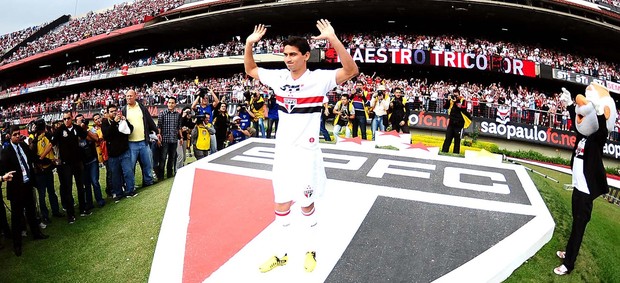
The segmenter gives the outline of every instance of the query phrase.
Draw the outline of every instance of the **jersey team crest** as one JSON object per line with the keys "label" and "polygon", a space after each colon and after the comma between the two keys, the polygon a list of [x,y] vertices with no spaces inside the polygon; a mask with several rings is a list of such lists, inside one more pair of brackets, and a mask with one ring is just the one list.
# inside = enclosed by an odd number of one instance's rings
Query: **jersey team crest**
{"label": "jersey team crest", "polygon": [[307,187],[304,191],[304,195],[307,199],[308,198],[312,197],[314,190],[311,186],[307,186]]}
{"label": "jersey team crest", "polygon": [[297,99],[295,98],[285,98],[283,99],[285,107],[288,112],[292,111],[292,110],[295,106],[297,103]]}

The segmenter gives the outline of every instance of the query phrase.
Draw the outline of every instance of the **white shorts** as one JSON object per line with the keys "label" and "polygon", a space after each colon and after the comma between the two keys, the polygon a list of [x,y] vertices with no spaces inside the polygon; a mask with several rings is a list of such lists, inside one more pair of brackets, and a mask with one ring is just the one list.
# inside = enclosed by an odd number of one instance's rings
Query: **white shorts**
{"label": "white shorts", "polygon": [[273,169],[273,182],[275,203],[285,203],[291,201],[298,203],[303,207],[307,207],[323,194],[326,180],[325,170],[321,151],[319,148],[315,149],[308,149],[297,147],[291,148],[276,148]]}

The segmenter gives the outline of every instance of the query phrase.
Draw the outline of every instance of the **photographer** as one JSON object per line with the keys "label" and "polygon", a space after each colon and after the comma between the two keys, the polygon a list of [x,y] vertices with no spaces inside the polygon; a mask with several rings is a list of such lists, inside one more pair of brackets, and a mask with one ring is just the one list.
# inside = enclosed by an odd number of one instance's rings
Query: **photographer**
{"label": "photographer", "polygon": [[[46,191],[49,196],[49,201],[52,211],[52,215],[56,217],[63,217],[65,216],[60,210],[59,204],[54,185],[54,177],[53,173],[55,156],[54,151],[50,151],[44,158],[43,161],[35,165],[34,171],[40,211],[43,222],[47,224],[50,224],[49,211],[46,204]],[[35,132],[33,140],[30,144],[31,150],[38,155],[42,154],[46,146],[51,141],[51,134],[46,131],[46,127],[45,120],[39,119],[35,121]]]}
{"label": "photographer", "polygon": [[[208,114],[212,117],[214,116],[213,113],[214,110],[217,110],[217,106],[220,102],[220,100],[214,92],[210,89],[203,87],[198,90],[196,96],[197,96],[193,103],[192,102],[191,109],[198,115],[203,115]],[[213,101],[209,104],[209,99],[207,96],[208,93],[211,96]]]}
{"label": "photographer", "polygon": [[279,108],[277,103],[275,94],[271,93],[268,99],[267,103],[268,113],[268,117],[267,138],[271,138],[272,134],[273,132],[274,134],[274,138],[277,131],[278,125],[279,120],[278,109]]}
{"label": "photographer", "polygon": [[249,133],[250,131],[251,136],[255,136],[256,134],[256,129],[252,127],[251,128],[251,123],[254,118],[255,117],[253,113],[248,111],[247,106],[249,106],[245,103],[241,104],[237,107],[237,109],[238,117],[241,119],[240,124],[240,129],[244,130],[248,130]]}
{"label": "photographer", "polygon": [[184,107],[181,113],[181,118],[180,122],[181,128],[181,139],[183,144],[177,150],[177,158],[176,163],[177,161],[176,168],[177,170],[183,166],[186,160],[186,150],[188,147],[192,147],[190,136],[191,131],[194,129],[195,125],[194,121],[195,117],[193,117],[192,110],[188,107]]}
{"label": "photographer", "polygon": [[98,142],[98,136],[95,131],[89,131],[88,126],[88,122],[81,113],[76,116],[76,124],[81,125],[84,130],[96,136],[96,139],[90,135],[85,139],[79,138],[79,146],[81,150],[82,161],[84,169],[82,173],[85,191],[86,210],[90,210],[94,208],[93,201],[93,194],[99,207],[105,206],[105,201],[102,196],[100,183],[99,182],[99,166],[98,157],[96,149],[96,142]]}
{"label": "photographer", "polygon": [[233,123],[231,124],[231,128],[228,135],[229,146],[235,144],[244,140],[251,136],[250,132],[246,130],[242,130],[240,127],[241,118],[239,116],[235,116],[233,119]]}
{"label": "photographer", "polygon": [[346,94],[341,94],[341,98],[334,107],[333,112],[336,115],[334,121],[334,128],[333,133],[336,140],[339,135],[343,126],[345,129],[345,137],[350,139],[351,135],[351,129],[349,126],[350,121],[355,118],[355,113],[353,107],[349,102],[349,96]]}
{"label": "photographer", "polygon": [[[253,114],[252,126],[260,132],[262,138],[266,138],[266,131],[264,123],[265,114],[264,116],[265,108],[264,110],[265,102],[263,98],[258,91],[253,91],[252,96],[250,100],[250,109]],[[253,136],[257,136],[256,134]]]}
{"label": "photographer", "polygon": [[197,160],[199,160],[207,156],[211,147],[211,135],[215,135],[215,130],[213,126],[209,121],[211,115],[207,114],[203,116],[202,115],[196,116],[196,125],[193,129],[191,133],[191,142],[193,145],[194,154]]}
{"label": "photographer", "polygon": [[372,120],[371,124],[372,136],[372,140],[375,140],[377,130],[385,131],[385,124],[387,116],[387,111],[390,105],[387,99],[385,99],[385,87],[379,86],[377,93],[373,95],[371,102],[371,111],[375,114]]}
{"label": "photographer", "polygon": [[366,96],[363,89],[363,85],[361,81],[356,82],[356,88],[352,98],[351,103],[354,109],[355,113],[355,118],[351,120],[352,124],[352,133],[353,137],[358,137],[358,127],[360,130],[363,141],[367,139],[366,127],[368,116],[367,101]]}
{"label": "photographer", "polygon": [[446,132],[446,136],[442,148],[442,152],[448,153],[451,143],[454,138],[454,142],[453,153],[458,154],[460,153],[460,142],[461,138],[462,130],[465,124],[465,121],[463,116],[466,111],[466,106],[465,99],[460,95],[460,91],[456,87],[450,96],[445,101],[444,105],[444,109],[448,109],[448,113],[449,119],[448,126]]}

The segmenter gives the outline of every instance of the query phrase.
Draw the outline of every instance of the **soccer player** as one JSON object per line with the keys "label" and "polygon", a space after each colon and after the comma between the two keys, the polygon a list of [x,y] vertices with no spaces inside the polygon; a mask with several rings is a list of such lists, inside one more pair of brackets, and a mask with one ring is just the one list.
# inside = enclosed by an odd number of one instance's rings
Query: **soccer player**
{"label": "soccer player", "polygon": [[254,31],[246,40],[244,63],[246,73],[274,90],[279,108],[280,123],[276,140],[273,170],[273,184],[275,199],[275,223],[279,230],[273,241],[276,254],[259,267],[261,272],[267,272],[278,266],[284,266],[288,259],[286,252],[290,235],[290,209],[293,202],[300,204],[304,221],[304,234],[306,239],[297,239],[302,243],[308,244],[304,267],[306,271],[312,272],[316,265],[316,250],[313,244],[316,221],[314,202],[323,193],[326,177],[322,156],[319,144],[320,117],[323,103],[327,101],[326,94],[338,85],[356,76],[359,72],[358,67],[335,34],[334,30],[329,21],[322,19],[316,25],[321,35],[312,38],[318,40],[328,40],[339,56],[343,67],[335,70],[317,70],[311,71],[307,69],[307,62],[310,57],[310,48],[306,39],[298,37],[290,37],[283,44],[284,61],[288,69],[269,70],[258,67],[253,57],[253,44],[259,41],[268,29],[262,24],[255,26]]}

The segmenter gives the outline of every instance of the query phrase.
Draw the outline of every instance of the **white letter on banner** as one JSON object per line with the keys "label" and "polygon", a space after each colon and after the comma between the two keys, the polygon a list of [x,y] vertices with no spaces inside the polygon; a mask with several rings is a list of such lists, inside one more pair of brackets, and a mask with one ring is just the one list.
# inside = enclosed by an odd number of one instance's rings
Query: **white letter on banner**
{"label": "white letter on banner", "polygon": [[434,61],[432,60],[431,64],[437,66],[439,66],[439,54],[440,54],[443,52],[441,51],[432,50],[431,53],[431,54],[435,56],[430,57],[435,60]]}
{"label": "white letter on banner", "polygon": [[513,59],[513,72],[514,74],[523,76],[524,75],[523,71],[523,67],[524,65],[522,60],[518,59]]}
{"label": "white letter on banner", "polygon": [[375,55],[374,53],[375,49],[373,48],[368,48],[366,49],[365,50],[365,63],[375,63],[374,57]]}
{"label": "white letter on banner", "polygon": [[412,61],[411,60],[412,53],[410,49],[401,49],[401,64],[408,64],[410,65]]}
{"label": "white letter on banner", "polygon": [[[474,59],[475,55],[470,53],[464,55],[464,64],[465,68],[469,69],[473,69],[475,66],[476,65],[472,62],[470,61],[474,61]],[[468,60],[469,59],[471,60]]]}
{"label": "white letter on banner", "polygon": [[396,61],[397,55],[397,51],[398,53],[400,49],[394,48],[389,49],[387,50],[391,53],[392,63],[394,64],[398,64],[400,63]]}
{"label": "white letter on banner", "polygon": [[420,163],[399,161],[382,159],[378,159],[371,170],[368,172],[367,176],[377,178],[383,178],[384,174],[388,173],[388,174],[421,178],[430,179],[430,173],[412,170],[398,169],[394,168],[390,168],[390,165],[408,168],[416,168],[428,170],[435,170],[436,165]]}
{"label": "white letter on banner", "polygon": [[445,52],[444,53],[444,66],[447,67],[456,67],[454,62],[455,58],[455,53],[453,52],[447,51]]}
{"label": "white letter on banner", "polygon": [[377,56],[378,58],[377,63],[386,63],[387,61],[386,49],[382,48],[381,48],[377,50]]}
{"label": "white letter on banner", "polygon": [[[498,184],[494,182],[507,182],[505,177],[502,173],[473,170],[461,168],[449,167],[444,168],[444,175],[443,184],[448,187],[467,190],[471,190],[485,192],[503,194],[509,194],[510,190],[507,184]],[[466,175],[487,177],[494,181],[492,186],[461,182],[461,175]]]}
{"label": "white letter on banner", "polygon": [[356,49],[353,57],[353,60],[356,61],[363,63],[364,63],[364,59],[362,54],[361,49],[357,48],[359,49]]}

